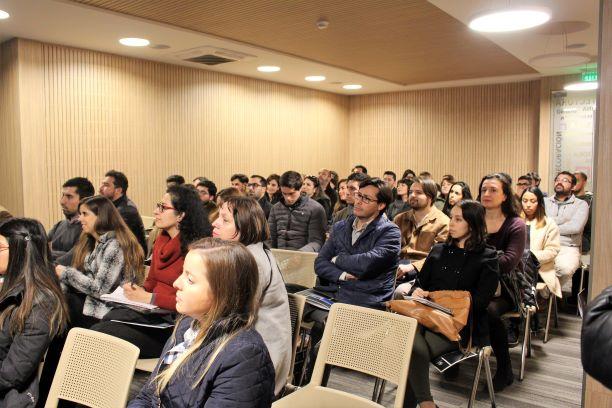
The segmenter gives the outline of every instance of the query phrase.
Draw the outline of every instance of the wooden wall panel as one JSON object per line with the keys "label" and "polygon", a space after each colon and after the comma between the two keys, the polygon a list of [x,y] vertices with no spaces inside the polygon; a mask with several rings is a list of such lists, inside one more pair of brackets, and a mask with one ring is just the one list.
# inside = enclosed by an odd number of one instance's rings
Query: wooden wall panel
{"label": "wooden wall panel", "polygon": [[[592,229],[591,268],[589,287],[589,298],[595,297],[612,284],[612,271],[610,267],[610,254],[612,254],[612,241],[610,223],[610,217],[612,213],[612,191],[610,187],[610,181],[612,177],[612,163],[610,159],[612,155],[612,0],[602,0],[600,14],[599,61],[598,61],[600,84],[597,105],[597,130],[595,138],[595,157],[593,225]],[[612,407],[612,390],[606,388],[591,377],[586,376],[584,399],[584,407],[589,408]],[[609,356],[607,360],[609,365]]]}
{"label": "wooden wall panel", "polygon": [[369,172],[380,175],[387,169],[395,171],[400,176],[407,167],[417,172],[426,170],[431,172],[437,181],[446,173],[451,173],[457,178],[468,182],[474,193],[477,189],[477,184],[484,174],[495,171],[504,171],[515,177],[537,168],[538,141],[539,81],[495,85],[427,90],[351,97],[350,122],[350,164],[362,163],[368,167]]}
{"label": "wooden wall panel", "polygon": [[15,215],[23,215],[22,165],[20,135],[19,94],[18,51],[16,41],[0,43],[0,173],[2,177],[0,184],[0,204],[6,207]]}
{"label": "wooden wall panel", "polygon": [[165,177],[178,172],[188,179],[203,175],[212,179],[221,187],[229,186],[229,176],[235,172],[268,174],[291,169],[308,173],[316,172],[321,166],[348,169],[348,156],[336,154],[348,145],[348,97],[263,81],[48,44],[19,39],[22,105],[20,114],[29,121],[22,133],[24,152],[24,191],[27,213],[42,220],[47,226],[61,217],[58,201],[61,184],[68,178],[79,175],[89,177],[97,187],[106,170],[114,168],[124,171],[130,180],[128,194],[140,208],[142,214],[150,214],[154,203],[159,200],[165,188]]}

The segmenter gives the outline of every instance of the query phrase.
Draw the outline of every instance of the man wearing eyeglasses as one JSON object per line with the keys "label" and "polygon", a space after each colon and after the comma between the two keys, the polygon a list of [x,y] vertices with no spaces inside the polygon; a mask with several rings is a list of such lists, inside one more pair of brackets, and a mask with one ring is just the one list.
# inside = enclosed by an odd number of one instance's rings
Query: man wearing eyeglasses
{"label": "man wearing eyeglasses", "polygon": [[545,198],[546,215],[554,219],[559,228],[561,249],[555,260],[555,270],[563,291],[570,291],[571,278],[580,265],[580,250],[583,231],[588,219],[589,211],[589,206],[586,202],[575,197],[571,190],[577,183],[576,176],[568,171],[562,171],[555,176],[554,187],[555,196]]}
{"label": "man wearing eyeglasses", "polygon": [[332,218],[332,224],[335,224],[337,222],[348,219],[353,213],[354,200],[355,194],[359,189],[360,183],[368,179],[369,177],[367,174],[358,172],[359,173],[352,173],[348,176],[347,181],[347,186],[348,194],[346,198],[347,206],[341,210],[335,213]]}
{"label": "man wearing eyeglasses", "polygon": [[529,175],[523,175],[518,178],[516,186],[516,195],[520,202],[520,199],[524,191],[532,187],[533,183],[533,178]]}
{"label": "man wearing eyeglasses", "polygon": [[266,218],[268,218],[272,207],[265,193],[266,191],[267,182],[265,178],[259,175],[252,175],[249,180],[247,187],[247,195],[256,199],[264,212]]}

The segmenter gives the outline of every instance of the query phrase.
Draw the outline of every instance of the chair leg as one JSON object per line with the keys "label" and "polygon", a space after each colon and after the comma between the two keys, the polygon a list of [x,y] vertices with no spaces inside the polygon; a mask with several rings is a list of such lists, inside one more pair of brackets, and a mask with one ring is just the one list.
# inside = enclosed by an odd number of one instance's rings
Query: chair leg
{"label": "chair leg", "polygon": [[559,327],[558,320],[558,303],[556,297],[555,297],[553,301],[554,305],[554,322],[555,328],[557,328]]}
{"label": "chair leg", "polygon": [[379,404],[381,404],[382,398],[383,398],[386,385],[386,380],[381,380],[380,386],[377,398],[375,402]]}
{"label": "chair leg", "polygon": [[495,400],[495,396],[493,387],[491,371],[490,366],[490,360],[489,358],[490,354],[485,354],[484,361],[486,378],[487,382],[487,386],[491,403],[491,406],[494,408],[496,405]]}
{"label": "chair leg", "polygon": [[530,313],[531,312],[527,311],[525,319],[526,331],[525,329],[521,354],[521,362],[519,374],[519,381],[522,381],[524,378],[524,374],[527,355],[529,354],[529,335],[528,330],[530,322]]}
{"label": "chair leg", "polygon": [[484,349],[479,350],[479,356],[478,363],[475,374],[472,388],[469,401],[468,402],[468,408],[472,408],[475,400],[481,372],[483,361],[485,357],[484,353]]}
{"label": "chair leg", "polygon": [[531,358],[532,354],[532,337],[530,328],[533,315],[528,309],[526,323],[527,343],[527,357]]}
{"label": "chair leg", "polygon": [[553,304],[554,300],[556,296],[552,293],[550,293],[548,301],[546,325],[545,330],[543,343],[547,343],[547,342],[549,338],[549,334]]}
{"label": "chair leg", "polygon": [[375,380],[374,387],[371,400],[374,402],[376,402],[378,398],[379,394],[379,390],[381,386],[381,384],[384,380],[381,379],[377,377]]}
{"label": "chair leg", "polygon": [[[582,291],[584,283],[584,276],[586,267],[583,264],[580,269],[580,285],[577,292],[579,295],[581,291]],[[580,317],[580,310],[577,306],[576,315]]]}

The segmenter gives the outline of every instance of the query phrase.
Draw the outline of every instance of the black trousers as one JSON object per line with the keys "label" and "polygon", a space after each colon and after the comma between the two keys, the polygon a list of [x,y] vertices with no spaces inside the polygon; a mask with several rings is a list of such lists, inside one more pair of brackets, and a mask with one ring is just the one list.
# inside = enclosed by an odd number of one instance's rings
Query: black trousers
{"label": "black trousers", "polygon": [[487,308],[491,346],[496,357],[497,363],[497,372],[501,373],[505,373],[511,369],[511,362],[510,358],[507,334],[507,330],[501,318],[502,315],[513,310],[512,302],[503,296],[492,300]]}
{"label": "black trousers", "polygon": [[173,332],[173,328],[162,329],[145,327],[110,321],[101,321],[90,328],[93,330],[111,335],[127,341],[137,346],[140,350],[140,358],[159,358],[166,342]]}

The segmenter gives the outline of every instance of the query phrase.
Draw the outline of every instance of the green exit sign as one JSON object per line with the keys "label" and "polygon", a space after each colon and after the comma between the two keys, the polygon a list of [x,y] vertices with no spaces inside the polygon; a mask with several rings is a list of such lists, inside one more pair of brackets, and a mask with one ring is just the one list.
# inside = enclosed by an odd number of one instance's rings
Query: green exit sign
{"label": "green exit sign", "polygon": [[582,81],[584,82],[588,82],[597,81],[598,79],[598,75],[596,71],[593,71],[589,72],[583,72],[581,76]]}

